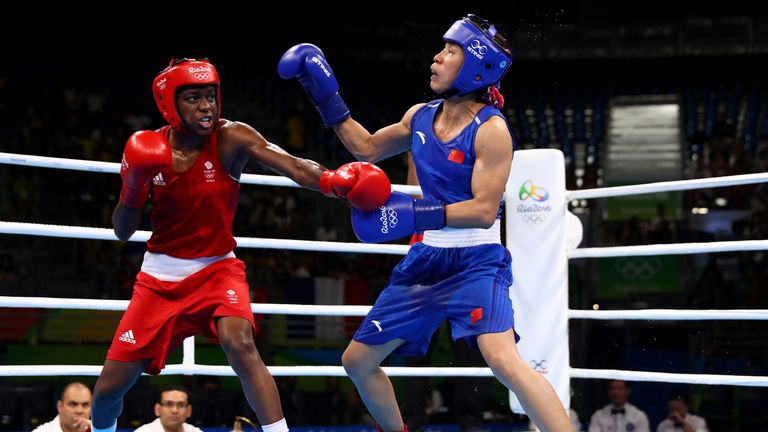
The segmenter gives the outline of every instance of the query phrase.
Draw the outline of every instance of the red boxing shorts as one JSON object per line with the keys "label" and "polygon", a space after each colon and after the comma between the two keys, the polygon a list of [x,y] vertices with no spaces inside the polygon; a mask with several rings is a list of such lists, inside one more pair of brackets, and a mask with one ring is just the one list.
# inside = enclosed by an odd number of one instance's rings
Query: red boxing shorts
{"label": "red boxing shorts", "polygon": [[151,374],[157,374],[164,368],[167,355],[175,350],[187,337],[202,333],[218,342],[214,317],[241,317],[249,321],[254,331],[254,335],[258,334],[250,306],[249,290],[246,280],[244,263],[236,258],[229,258],[214,263],[178,282],[161,281],[143,272],[138,272],[131,301],[119,325],[107,355],[107,359],[128,362],[152,359],[145,372]]}

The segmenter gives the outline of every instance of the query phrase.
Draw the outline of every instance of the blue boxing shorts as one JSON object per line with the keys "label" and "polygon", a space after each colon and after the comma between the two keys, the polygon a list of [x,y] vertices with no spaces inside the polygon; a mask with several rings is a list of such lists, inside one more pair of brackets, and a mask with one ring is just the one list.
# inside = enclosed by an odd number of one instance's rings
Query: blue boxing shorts
{"label": "blue boxing shorts", "polygon": [[393,352],[400,354],[411,355],[424,355],[428,348],[430,339],[444,320],[448,319],[454,341],[463,338],[472,348],[477,349],[477,336],[486,333],[504,332],[514,327],[514,313],[508,291],[512,283],[511,257],[507,249],[501,244],[484,244],[467,247],[435,247],[416,242],[394,269],[389,281],[353,338],[356,341],[369,345],[379,345],[398,338],[407,341]]}

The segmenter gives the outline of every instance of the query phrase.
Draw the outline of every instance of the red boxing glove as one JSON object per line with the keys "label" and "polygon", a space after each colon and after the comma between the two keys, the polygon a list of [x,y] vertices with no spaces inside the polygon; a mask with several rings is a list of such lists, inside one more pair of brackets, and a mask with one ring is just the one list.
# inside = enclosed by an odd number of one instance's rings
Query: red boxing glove
{"label": "red boxing glove", "polygon": [[367,162],[353,162],[344,165],[337,170],[330,170],[323,172],[320,178],[320,191],[328,196],[335,196],[347,199],[354,208],[366,211],[372,211],[387,202],[391,192],[391,184],[386,174],[377,166]]}
{"label": "red boxing glove", "polygon": [[140,131],[133,134],[127,141],[123,155],[120,174],[123,182],[120,196],[120,200],[125,207],[136,208],[143,207],[149,193],[149,180],[162,168],[171,166],[172,159],[170,146],[166,137],[154,131]]}

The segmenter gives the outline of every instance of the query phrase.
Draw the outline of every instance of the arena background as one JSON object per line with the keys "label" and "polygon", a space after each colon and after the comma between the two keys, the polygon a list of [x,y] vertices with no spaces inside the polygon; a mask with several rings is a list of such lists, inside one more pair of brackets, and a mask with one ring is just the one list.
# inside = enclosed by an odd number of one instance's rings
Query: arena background
{"label": "arena background", "polygon": [[[602,0],[570,2],[441,3],[369,5],[307,11],[285,4],[272,14],[256,14],[224,5],[196,9],[157,5],[80,18],[72,8],[47,11],[45,20],[31,13],[20,17],[21,30],[4,29],[0,78],[0,152],[118,162],[125,139],[134,131],[163,125],[151,98],[150,81],[171,57],[209,57],[221,73],[223,117],[247,122],[287,150],[333,167],[351,159],[335,137],[323,128],[316,113],[296,83],[279,80],[275,64],[284,50],[298,42],[314,42],[324,50],[355,118],[371,129],[395,122],[411,104],[429,99],[428,67],[442,43],[439,37],[454,20],[470,12],[492,19],[510,39],[516,59],[503,84],[507,115],[520,148],[558,148],[566,154],[568,189],[767,171],[768,167],[768,80],[764,72],[768,47],[768,8],[756,0],[715,3],[650,1],[630,4]],[[600,259],[572,261],[570,271],[570,308],[578,309],[688,308],[695,309],[765,309],[768,259],[764,251],[646,258],[642,260]],[[768,341],[764,321],[571,321],[571,366],[676,372],[767,375]],[[582,246],[599,246],[766,238],[768,194],[764,184],[572,203],[586,230]],[[0,295],[127,299],[143,252],[143,244],[0,235]],[[381,255],[330,254],[244,249],[236,252],[248,265],[254,302],[320,303],[315,287],[332,279],[343,286],[345,304],[372,304],[398,257]],[[120,186],[118,176],[0,165],[0,220],[106,227]],[[120,313],[49,309],[0,309],[0,364],[101,364]],[[234,232],[241,236],[353,241],[346,204],[300,190],[244,186]],[[734,386],[689,386],[636,381],[630,401],[648,412],[653,429],[666,415],[666,394],[677,389],[693,395],[692,410],[706,418],[712,431],[766,431],[765,389]],[[231,426],[235,414],[253,418],[235,378],[173,377],[143,378],[128,395],[119,427],[132,428],[152,419],[155,388],[181,382],[192,390],[193,422],[207,428]],[[676,162],[671,170],[645,162],[638,154],[636,166],[620,165],[609,147],[616,107],[656,102],[678,104]],[[345,318],[343,334],[329,331],[313,317],[263,316],[259,348],[269,365],[339,364],[340,355],[359,320]],[[277,378],[289,425],[366,425],[366,414],[348,378]],[[94,377],[0,378],[0,430],[25,431],[55,416],[55,400],[64,384],[76,378],[92,386]],[[526,425],[526,420],[509,412],[506,389],[491,378],[478,383],[478,396],[485,401],[488,428],[508,430]],[[591,413],[608,403],[605,381],[573,379],[573,404],[585,430]],[[434,379],[432,386],[444,394],[444,409],[436,409],[431,420],[437,424],[454,424],[451,388],[456,379]],[[226,364],[220,347],[198,340],[198,363]],[[433,365],[448,366],[454,362],[445,331],[441,331]],[[398,157],[381,164],[395,182],[405,182],[405,159]],[[406,379],[393,379],[399,393]],[[396,357],[389,364],[402,365],[406,360]]]}

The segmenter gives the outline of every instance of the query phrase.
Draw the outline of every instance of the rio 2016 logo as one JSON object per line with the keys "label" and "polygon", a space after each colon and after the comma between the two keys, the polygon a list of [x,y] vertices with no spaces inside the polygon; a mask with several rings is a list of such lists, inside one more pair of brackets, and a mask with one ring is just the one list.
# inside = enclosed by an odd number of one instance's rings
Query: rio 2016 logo
{"label": "rio 2016 logo", "polygon": [[532,179],[527,179],[521,185],[518,192],[518,196],[520,201],[516,209],[517,213],[520,214],[523,222],[530,225],[540,225],[546,222],[548,213],[552,211],[550,203],[545,203],[549,197],[549,193],[547,189],[534,183]]}
{"label": "rio 2016 logo", "polygon": [[518,194],[520,200],[523,201],[530,199],[537,202],[542,202],[546,201],[549,197],[548,190],[540,186],[535,185],[532,180],[528,179],[520,186]]}

